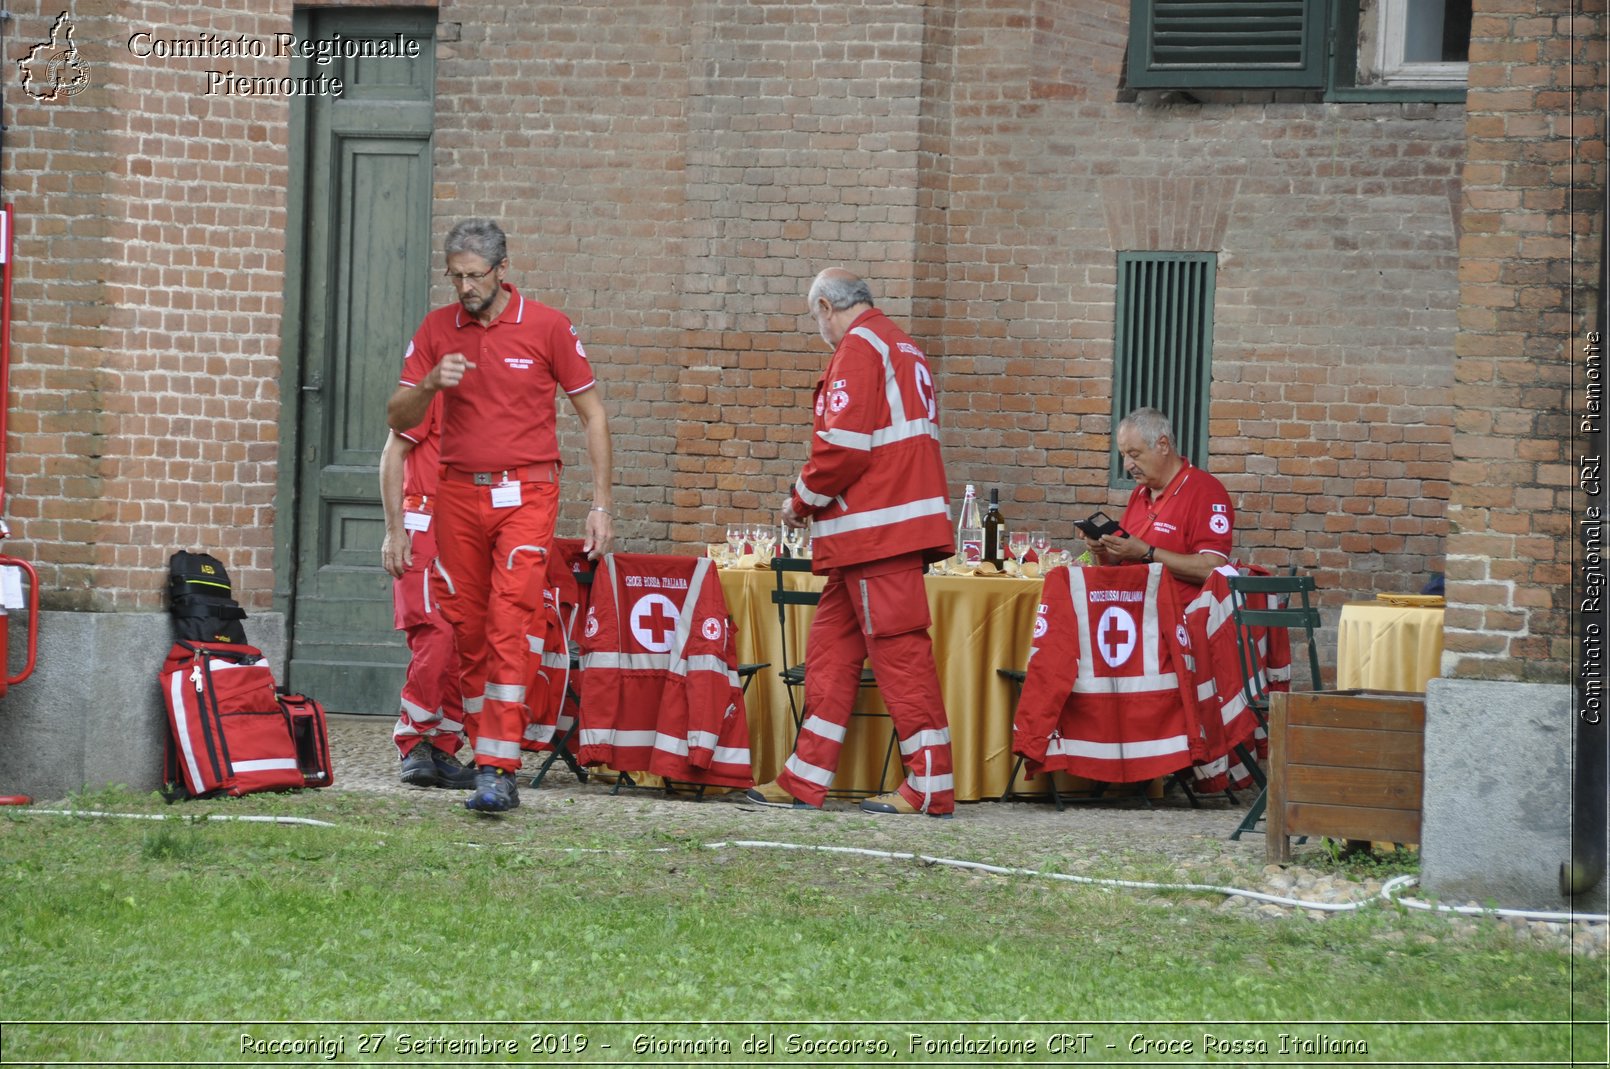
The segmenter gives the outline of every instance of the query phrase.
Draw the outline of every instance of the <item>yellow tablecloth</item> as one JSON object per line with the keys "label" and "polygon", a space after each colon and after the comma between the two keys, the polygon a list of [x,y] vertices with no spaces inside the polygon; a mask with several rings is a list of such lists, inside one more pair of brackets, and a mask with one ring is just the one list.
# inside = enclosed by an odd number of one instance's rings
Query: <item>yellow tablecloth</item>
{"label": "yellow tablecloth", "polygon": [[[928,576],[925,581],[933,622],[931,635],[952,737],[957,799],[962,802],[1001,796],[1015,761],[1010,748],[1015,690],[1008,681],[996,675],[996,668],[1023,668],[1027,660],[1041,587],[1040,580],[1005,577]],[[723,591],[738,634],[738,657],[743,663],[771,662],[756,676],[746,695],[755,781],[772,780],[793,748],[795,730],[786,688],[776,674],[785,666],[777,610],[770,600],[776,577],[770,570],[729,569],[721,572]],[[902,777],[898,751],[882,770],[891,727],[887,718],[853,717],[834,787],[845,790],[893,789]],[[796,661],[801,658],[810,609],[793,609],[799,624],[789,633],[789,653]],[[784,573],[790,588],[822,587],[823,579],[800,573]],[[884,712],[877,691],[864,692],[858,710]],[[1018,791],[1043,789],[1043,782],[1019,778]]]}
{"label": "yellow tablecloth", "polygon": [[1424,692],[1428,680],[1439,675],[1443,641],[1444,608],[1438,607],[1395,606],[1376,601],[1346,604],[1343,608],[1338,629],[1337,688]]}

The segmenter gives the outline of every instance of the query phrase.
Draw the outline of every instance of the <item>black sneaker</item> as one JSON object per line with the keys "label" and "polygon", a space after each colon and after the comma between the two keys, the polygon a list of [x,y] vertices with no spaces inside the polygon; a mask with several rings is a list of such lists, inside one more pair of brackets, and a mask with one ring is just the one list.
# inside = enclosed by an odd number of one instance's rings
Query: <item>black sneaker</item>
{"label": "black sneaker", "polygon": [[447,789],[458,790],[468,790],[476,787],[477,773],[475,768],[461,765],[455,756],[433,746],[429,746],[430,756],[437,774],[436,786]]}
{"label": "black sneaker", "polygon": [[476,786],[464,805],[470,810],[488,813],[503,812],[518,808],[519,800],[515,774],[490,766],[482,766],[477,769]]}
{"label": "black sneaker", "polygon": [[432,755],[436,749],[427,742],[421,741],[416,743],[410,751],[401,757],[400,778],[404,784],[425,788],[437,786],[441,777]]}

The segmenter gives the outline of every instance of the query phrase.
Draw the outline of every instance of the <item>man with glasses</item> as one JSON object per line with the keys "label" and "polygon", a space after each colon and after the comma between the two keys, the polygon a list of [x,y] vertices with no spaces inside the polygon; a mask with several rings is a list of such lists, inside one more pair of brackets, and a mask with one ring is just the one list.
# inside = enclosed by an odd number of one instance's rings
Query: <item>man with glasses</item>
{"label": "man with glasses", "polygon": [[601,557],[611,546],[611,444],[607,418],[586,353],[575,329],[563,314],[526,297],[503,279],[508,268],[506,235],[494,221],[476,218],[454,225],[445,242],[446,274],[459,300],[429,313],[409,345],[399,386],[388,404],[388,423],[399,433],[419,425],[436,395],[443,397],[440,476],[435,512],[443,609],[458,642],[465,713],[479,718],[475,742],[476,784],[465,806],[478,812],[502,812],[519,806],[515,780],[528,713],[526,683],[531,618],[540,606],[558,506],[560,465],[554,395],[563,389],[582,424],[594,492],[583,543],[590,557]]}
{"label": "man with glasses", "polygon": [[1211,474],[1194,466],[1179,453],[1170,419],[1156,408],[1144,407],[1127,414],[1118,425],[1114,439],[1126,472],[1136,482],[1120,523],[1121,531],[1095,538],[1085,534],[1087,547],[1099,565],[1163,563],[1178,587],[1184,605],[1198,593],[1214,569],[1226,563],[1231,555],[1235,511],[1224,485]]}

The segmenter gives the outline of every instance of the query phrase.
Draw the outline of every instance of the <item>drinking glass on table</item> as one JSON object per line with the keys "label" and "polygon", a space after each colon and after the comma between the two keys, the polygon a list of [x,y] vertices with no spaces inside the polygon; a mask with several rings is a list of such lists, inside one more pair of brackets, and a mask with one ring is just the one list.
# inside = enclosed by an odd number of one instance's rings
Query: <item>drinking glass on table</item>
{"label": "drinking glass on table", "polygon": [[1026,552],[1030,545],[1030,534],[1026,531],[1011,528],[1008,533],[1008,548],[1020,570]]}
{"label": "drinking glass on table", "polygon": [[732,563],[737,563],[743,554],[749,528],[741,524],[730,524],[726,529],[726,540],[731,556]]}
{"label": "drinking glass on table", "polygon": [[776,529],[769,524],[757,524],[751,529],[750,539],[759,560],[768,562],[771,558],[776,541]]}
{"label": "drinking glass on table", "polygon": [[787,549],[790,557],[797,558],[801,557],[806,538],[806,529],[802,527],[790,527],[785,524],[782,528],[782,542]]}
{"label": "drinking glass on table", "polygon": [[1047,531],[1037,530],[1031,533],[1030,541],[1038,562],[1044,564],[1050,545]]}

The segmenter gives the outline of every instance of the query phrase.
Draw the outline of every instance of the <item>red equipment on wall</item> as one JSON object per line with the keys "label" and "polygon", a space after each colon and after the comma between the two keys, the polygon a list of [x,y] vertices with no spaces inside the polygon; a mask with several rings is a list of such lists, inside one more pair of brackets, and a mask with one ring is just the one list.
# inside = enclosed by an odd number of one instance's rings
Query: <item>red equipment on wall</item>
{"label": "red equipment on wall", "polygon": [[[9,536],[9,529],[4,521],[4,482],[9,402],[9,369],[12,314],[12,256],[14,211],[11,204],[0,207],[0,541]],[[37,575],[30,563],[15,557],[0,554],[0,595],[9,577],[4,570],[14,568],[27,576],[27,660],[20,674],[7,676],[9,661],[9,620],[4,598],[0,596],[0,698],[9,687],[27,679],[33,672],[37,657],[38,590]],[[0,805],[31,805],[31,799],[24,795],[0,795]],[[13,608],[20,598],[13,597]]]}

